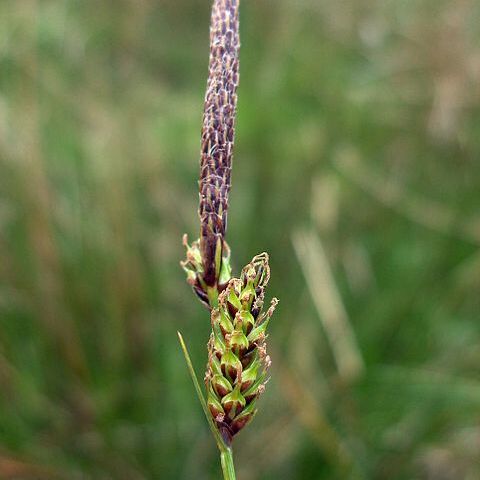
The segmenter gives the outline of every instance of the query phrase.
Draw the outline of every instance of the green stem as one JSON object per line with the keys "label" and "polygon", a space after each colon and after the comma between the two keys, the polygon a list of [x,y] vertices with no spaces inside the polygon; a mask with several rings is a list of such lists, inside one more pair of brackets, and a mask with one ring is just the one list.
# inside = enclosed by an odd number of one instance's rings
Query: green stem
{"label": "green stem", "polygon": [[222,469],[224,478],[224,480],[236,480],[233,458],[233,453],[231,447],[228,446],[223,439],[210,414],[191,360],[188,350],[181,334],[177,332],[180,343],[184,354],[188,369],[194,385],[195,389],[208,423],[216,442],[220,452]]}
{"label": "green stem", "polygon": [[221,462],[224,480],[235,480],[236,478],[233,460],[233,453],[231,447],[227,447],[221,450]]}

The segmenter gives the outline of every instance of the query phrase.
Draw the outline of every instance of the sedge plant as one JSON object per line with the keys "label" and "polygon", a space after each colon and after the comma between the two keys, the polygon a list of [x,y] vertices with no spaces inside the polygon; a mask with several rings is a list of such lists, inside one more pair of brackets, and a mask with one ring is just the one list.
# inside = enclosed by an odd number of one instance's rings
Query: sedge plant
{"label": "sedge plant", "polygon": [[205,377],[205,391],[200,386],[184,341],[179,332],[179,338],[195,388],[220,452],[222,469],[225,480],[235,479],[232,449],[233,439],[253,418],[257,410],[257,400],[264,390],[268,368],[271,362],[266,350],[266,328],[279,300],[274,298],[268,308],[264,309],[265,290],[270,277],[268,253],[257,254],[242,270],[238,277],[233,277],[230,261],[231,251],[225,239],[233,153],[239,70],[239,0],[214,0],[211,15],[209,72],[205,99],[201,140],[201,151],[199,191],[200,238],[189,244],[185,235],[186,259],[180,263],[187,274],[187,279],[197,297],[209,309],[212,332],[208,344],[208,359]]}

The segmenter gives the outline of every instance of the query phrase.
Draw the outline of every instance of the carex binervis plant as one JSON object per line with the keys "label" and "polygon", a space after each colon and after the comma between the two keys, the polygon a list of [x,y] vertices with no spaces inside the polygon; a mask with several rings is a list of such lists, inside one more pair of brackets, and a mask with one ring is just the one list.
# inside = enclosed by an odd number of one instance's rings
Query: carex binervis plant
{"label": "carex binervis plant", "polygon": [[183,338],[179,336],[195,386],[221,454],[222,467],[225,480],[235,478],[231,445],[234,438],[251,420],[256,412],[258,398],[264,390],[270,360],[266,350],[266,330],[278,300],[274,298],[268,308],[264,309],[265,290],[270,277],[269,258],[267,253],[258,254],[242,270],[239,277],[233,277],[230,262],[230,248],[225,240],[235,131],[235,123],[239,74],[239,0],[214,0],[211,15],[209,72],[205,99],[201,140],[201,157],[199,189],[200,238],[189,244],[185,234],[186,259],[180,263],[187,274],[187,280],[199,300],[209,309],[212,330],[208,346],[208,362],[205,376],[206,400],[196,378]]}

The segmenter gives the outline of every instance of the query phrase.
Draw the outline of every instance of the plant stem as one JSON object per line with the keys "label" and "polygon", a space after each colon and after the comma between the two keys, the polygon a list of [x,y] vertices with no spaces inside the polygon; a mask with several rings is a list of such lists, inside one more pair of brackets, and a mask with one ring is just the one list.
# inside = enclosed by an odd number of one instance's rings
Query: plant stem
{"label": "plant stem", "polygon": [[221,450],[221,462],[224,480],[235,480],[236,478],[233,460],[233,453],[231,447],[226,447]]}

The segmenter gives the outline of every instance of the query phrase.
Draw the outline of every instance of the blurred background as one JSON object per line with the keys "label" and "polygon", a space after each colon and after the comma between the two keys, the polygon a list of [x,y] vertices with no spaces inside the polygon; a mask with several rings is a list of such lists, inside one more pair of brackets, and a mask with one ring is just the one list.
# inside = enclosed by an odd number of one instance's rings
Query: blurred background
{"label": "blurred background", "polygon": [[[282,300],[270,328],[271,379],[255,420],[235,441],[238,480],[389,479],[480,479],[480,3],[473,0],[344,0],[260,0],[241,2],[241,80],[228,238],[236,272],[255,254],[265,250],[271,254],[272,278],[268,294]],[[135,480],[152,479],[211,480],[220,478],[218,455],[189,378],[175,332],[183,332],[199,375],[203,375],[210,324],[208,316],[188,287],[178,262],[185,256],[180,237],[185,232],[195,239],[199,228],[197,216],[200,130],[207,72],[210,2],[205,0],[1,0],[0,9],[0,479],[64,479]]]}

